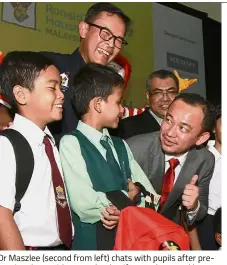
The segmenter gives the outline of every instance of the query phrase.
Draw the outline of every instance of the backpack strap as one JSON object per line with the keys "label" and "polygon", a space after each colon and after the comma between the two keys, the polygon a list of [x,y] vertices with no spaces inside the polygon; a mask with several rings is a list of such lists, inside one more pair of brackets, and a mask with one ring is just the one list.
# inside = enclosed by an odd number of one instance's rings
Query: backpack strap
{"label": "backpack strap", "polygon": [[30,182],[34,167],[34,158],[32,150],[28,142],[22,134],[17,131],[13,129],[7,129],[0,132],[0,135],[5,136],[11,143],[13,147],[15,155],[16,163],[16,180],[15,184],[16,188],[15,203],[13,213],[13,215],[20,210],[21,206],[20,202],[26,191]]}

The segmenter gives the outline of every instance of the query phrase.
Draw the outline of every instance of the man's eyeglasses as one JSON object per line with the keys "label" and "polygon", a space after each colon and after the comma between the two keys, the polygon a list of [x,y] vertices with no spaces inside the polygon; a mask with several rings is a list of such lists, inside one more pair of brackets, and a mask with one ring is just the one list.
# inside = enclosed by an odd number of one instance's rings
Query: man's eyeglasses
{"label": "man's eyeglasses", "polygon": [[159,99],[164,98],[164,94],[165,95],[171,98],[175,97],[178,93],[178,91],[174,89],[170,89],[168,90],[158,90],[153,92],[149,92],[150,95],[155,97]]}
{"label": "man's eyeglasses", "polygon": [[113,37],[114,39],[114,44],[116,48],[120,49],[123,47],[121,46],[126,46],[128,43],[125,39],[119,36],[117,36],[113,35],[111,31],[108,28],[97,25],[92,23],[86,22],[88,25],[93,26],[100,29],[99,35],[103,40],[108,41],[112,39]]}

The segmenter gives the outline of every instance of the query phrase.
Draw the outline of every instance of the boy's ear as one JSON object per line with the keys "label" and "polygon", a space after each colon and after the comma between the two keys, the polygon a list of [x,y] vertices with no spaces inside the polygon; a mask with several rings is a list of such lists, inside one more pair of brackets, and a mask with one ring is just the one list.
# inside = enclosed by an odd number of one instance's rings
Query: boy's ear
{"label": "boy's ear", "polygon": [[222,245],[222,237],[220,233],[215,233],[215,238],[217,242],[221,247]]}
{"label": "boy's ear", "polygon": [[84,39],[85,38],[86,38],[87,33],[89,29],[89,25],[85,22],[83,21],[79,23],[79,31],[80,37]]}
{"label": "boy's ear", "polygon": [[14,96],[17,102],[21,105],[26,105],[28,100],[28,94],[29,90],[19,85],[15,85],[17,86],[14,86],[13,91]]}
{"label": "boy's ear", "polygon": [[101,97],[98,97],[94,98],[93,105],[94,103],[94,109],[99,113],[103,112],[102,111],[102,98]]}

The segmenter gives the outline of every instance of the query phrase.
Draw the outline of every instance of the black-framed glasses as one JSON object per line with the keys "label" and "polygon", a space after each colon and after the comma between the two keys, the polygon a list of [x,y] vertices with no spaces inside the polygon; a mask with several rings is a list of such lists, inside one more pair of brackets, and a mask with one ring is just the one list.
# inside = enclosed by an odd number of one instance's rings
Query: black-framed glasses
{"label": "black-framed glasses", "polygon": [[86,22],[88,25],[93,26],[100,29],[99,35],[104,41],[108,41],[112,39],[113,37],[114,39],[114,44],[116,48],[121,49],[123,45],[124,46],[128,45],[128,43],[124,38],[119,36],[115,36],[108,28],[100,26],[99,25],[87,22]]}

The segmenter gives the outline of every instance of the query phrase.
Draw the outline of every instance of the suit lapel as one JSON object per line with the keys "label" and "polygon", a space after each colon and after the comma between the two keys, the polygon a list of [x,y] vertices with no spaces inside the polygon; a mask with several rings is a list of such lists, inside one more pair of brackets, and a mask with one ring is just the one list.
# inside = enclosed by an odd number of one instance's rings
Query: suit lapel
{"label": "suit lapel", "polygon": [[179,198],[181,199],[185,185],[189,183],[191,180],[191,179],[196,172],[198,167],[199,159],[198,155],[197,154],[196,149],[191,149],[188,154],[184,164],[182,168],[172,190],[165,203],[161,212],[165,211],[166,209],[171,207]]}
{"label": "suit lapel", "polygon": [[159,134],[157,134],[151,146],[153,147],[149,150],[150,159],[149,157],[149,179],[151,180],[153,187],[154,185],[155,191],[159,194],[161,194],[162,185],[164,173],[164,165],[165,167],[164,160],[164,154],[162,151],[160,141]]}
{"label": "suit lapel", "polygon": [[150,114],[149,108],[145,108],[147,109],[140,115],[143,115],[145,120],[145,121],[150,122],[145,124],[148,126],[150,126],[152,123],[152,132],[157,131],[161,130],[160,129],[160,125],[151,113]]}

